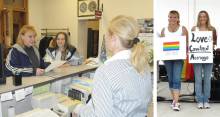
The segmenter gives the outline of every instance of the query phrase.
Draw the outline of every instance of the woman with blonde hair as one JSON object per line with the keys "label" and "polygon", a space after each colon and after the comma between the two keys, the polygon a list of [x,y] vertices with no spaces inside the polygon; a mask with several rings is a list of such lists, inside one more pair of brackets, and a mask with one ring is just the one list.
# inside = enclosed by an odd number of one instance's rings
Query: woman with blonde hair
{"label": "woman with blonde hair", "polygon": [[[211,77],[213,65],[213,63],[194,63],[193,66],[194,66],[195,76],[195,85],[196,99],[198,103],[197,106],[200,109],[204,108],[206,109],[210,108],[209,101],[210,96],[211,82]],[[216,45],[217,36],[215,27],[213,27],[210,23],[210,19],[208,13],[205,11],[200,11],[198,15],[197,21],[197,25],[192,28],[192,31],[212,31],[212,35],[213,48],[215,44]],[[202,78],[204,81],[204,83],[202,83]],[[204,78],[201,77],[203,76]]]}
{"label": "woman with blonde hair", "polygon": [[79,117],[126,117],[130,116],[135,117],[143,117],[147,115],[147,108],[152,96],[152,79],[148,68],[147,55],[148,57],[147,50],[143,44],[137,41],[139,30],[136,20],[134,18],[127,16],[117,16],[110,22],[106,36],[105,34],[106,48],[114,55],[109,59],[101,66],[96,70],[94,78],[94,85],[92,93],[92,98],[86,106],[77,107]]}
{"label": "woman with blonde hair", "polygon": [[[173,101],[172,100],[171,106],[174,111],[180,111],[180,107],[179,98],[181,87],[181,75],[183,64],[183,60],[166,60],[164,61],[169,83],[169,86]],[[161,37],[169,37],[182,36],[186,36],[186,42],[188,38],[188,32],[185,26],[181,26],[180,23],[180,16],[178,12],[179,11],[173,10],[169,12],[168,18],[168,22],[169,22],[168,26],[162,29],[161,33]]]}
{"label": "woman with blonde hair", "polygon": [[44,69],[46,66],[43,61],[40,57],[38,50],[35,46],[35,39],[37,34],[36,31],[33,26],[28,25],[24,25],[20,30],[17,39],[15,46],[14,44],[8,55],[6,59],[6,68],[13,74],[19,73],[20,74],[23,76],[41,75],[44,73]]}

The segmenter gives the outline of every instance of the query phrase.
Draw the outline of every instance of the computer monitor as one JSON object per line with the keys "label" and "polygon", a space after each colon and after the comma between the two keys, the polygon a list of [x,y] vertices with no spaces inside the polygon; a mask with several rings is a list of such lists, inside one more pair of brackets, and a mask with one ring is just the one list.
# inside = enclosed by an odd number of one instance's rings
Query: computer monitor
{"label": "computer monitor", "polygon": [[4,49],[3,44],[0,43],[0,84],[6,84],[6,79],[4,71],[5,66],[4,61],[4,52],[3,49],[4,51],[3,47]]}

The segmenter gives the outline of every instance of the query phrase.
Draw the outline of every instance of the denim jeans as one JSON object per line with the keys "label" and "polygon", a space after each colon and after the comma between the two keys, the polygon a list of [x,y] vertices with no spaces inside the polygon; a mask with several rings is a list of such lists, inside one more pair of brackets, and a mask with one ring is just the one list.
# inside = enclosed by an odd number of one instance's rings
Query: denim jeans
{"label": "denim jeans", "polygon": [[[213,65],[213,63],[195,63],[194,65],[193,63],[195,75],[195,84],[196,98],[197,102],[201,103],[205,102],[204,103],[209,101],[208,99],[210,98],[211,82],[211,77]],[[202,86],[202,78],[204,82]],[[203,74],[205,75],[202,75]]]}
{"label": "denim jeans", "polygon": [[180,91],[181,87],[181,76],[183,64],[183,60],[167,60],[165,61],[164,61],[168,77],[169,85],[170,90],[173,91]]}

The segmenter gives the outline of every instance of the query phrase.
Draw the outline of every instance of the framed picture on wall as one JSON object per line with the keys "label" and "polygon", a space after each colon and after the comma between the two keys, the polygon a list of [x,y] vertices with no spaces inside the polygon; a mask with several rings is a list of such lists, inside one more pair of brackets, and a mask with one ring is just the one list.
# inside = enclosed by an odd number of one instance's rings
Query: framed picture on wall
{"label": "framed picture on wall", "polygon": [[95,10],[98,10],[99,8],[99,0],[78,0],[78,17],[84,17],[95,16]]}

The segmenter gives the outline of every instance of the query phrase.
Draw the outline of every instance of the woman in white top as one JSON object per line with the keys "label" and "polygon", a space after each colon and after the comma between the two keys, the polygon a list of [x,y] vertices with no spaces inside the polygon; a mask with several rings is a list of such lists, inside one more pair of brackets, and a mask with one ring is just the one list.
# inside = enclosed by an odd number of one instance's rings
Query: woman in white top
{"label": "woman in white top", "polygon": [[149,68],[147,69],[148,64],[147,59],[148,54],[146,49],[143,43],[137,42],[135,38],[138,36],[139,30],[136,20],[134,18],[126,16],[117,16],[111,21],[105,36],[106,40],[106,48],[114,55],[109,59],[101,66],[97,69],[94,78],[94,85],[92,93],[92,98],[86,106],[82,106],[79,110],[80,117],[145,117],[147,114],[147,109],[148,105],[151,100],[152,96],[152,81]]}
{"label": "woman in white top", "polygon": [[[195,83],[196,99],[198,103],[197,106],[200,109],[204,108],[206,109],[210,108],[209,101],[210,96],[211,82],[211,77],[213,65],[213,63],[195,63],[193,64],[194,68],[195,78]],[[208,13],[205,11],[200,11],[198,15],[197,24],[197,25],[192,28],[192,31],[212,31],[213,39],[212,37],[213,44],[213,48],[215,44],[216,46],[217,34],[216,36],[216,31],[215,27],[213,27],[210,23],[210,19]],[[202,83],[202,78],[204,81],[204,83]],[[204,78],[201,77],[203,76]],[[203,74],[205,75],[202,75]]]}
{"label": "woman in white top", "polygon": [[75,58],[73,57],[79,57],[78,52],[77,52],[75,47],[70,45],[68,41],[68,35],[64,32],[61,32],[57,33],[57,34],[55,38],[55,42],[53,46],[54,47],[49,47],[46,51],[45,61],[50,62],[54,60],[65,60],[70,61]]}
{"label": "woman in white top", "polygon": [[[173,99],[171,106],[174,111],[180,111],[179,97],[180,93],[181,85],[181,75],[183,64],[183,60],[166,60],[164,61],[167,73],[169,84],[170,91]],[[169,22],[168,27],[163,28],[161,32],[161,37],[170,37],[181,36],[186,36],[186,40],[187,42],[188,34],[187,29],[183,26],[180,25],[180,17],[178,11],[173,10],[169,12],[168,19]]]}

